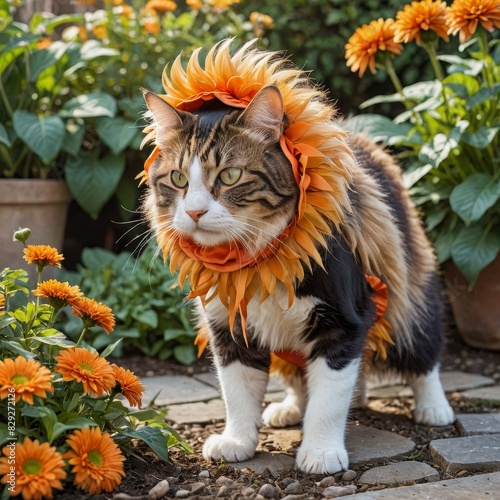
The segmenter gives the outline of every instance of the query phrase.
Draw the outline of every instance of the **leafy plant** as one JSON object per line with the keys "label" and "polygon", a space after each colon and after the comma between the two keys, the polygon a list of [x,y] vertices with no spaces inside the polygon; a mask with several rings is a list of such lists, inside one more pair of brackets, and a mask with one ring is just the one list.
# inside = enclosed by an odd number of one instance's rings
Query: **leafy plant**
{"label": "leafy plant", "polygon": [[[191,451],[176,432],[164,422],[164,413],[151,409],[134,410],[130,407],[140,406],[144,387],[134,373],[109,363],[106,359],[119,342],[109,346],[100,354],[85,343],[86,337],[93,328],[100,328],[108,332],[114,327],[114,318],[110,309],[95,300],[84,297],[78,287],[54,280],[41,281],[43,270],[47,265],[59,266],[63,257],[54,248],[42,245],[27,245],[24,258],[38,267],[38,281],[33,298],[30,293],[27,272],[23,270],[4,269],[0,274],[0,409],[2,416],[0,427],[0,445],[4,445],[0,459],[0,473],[8,478],[4,493],[18,494],[22,492],[24,498],[52,497],[52,489],[70,481],[88,493],[110,492],[120,483],[124,472],[122,463],[127,455],[137,456],[131,441],[138,438],[163,460],[168,460],[168,448],[175,445],[187,452]],[[65,307],[70,307],[79,318],[81,334],[76,343],[54,327],[55,317]],[[127,406],[115,397],[120,393],[129,401]],[[25,242],[27,234],[17,233],[17,239]]]}
{"label": "leafy plant", "polygon": [[[392,120],[380,115],[370,114],[359,115],[349,120],[349,127],[367,132],[377,139],[400,149],[399,155],[406,163],[405,181],[425,218],[427,230],[434,240],[438,259],[441,264],[451,259],[472,287],[481,271],[494,260],[500,250],[500,158],[499,154],[500,106],[500,46],[493,23],[488,21],[488,12],[473,26],[475,12],[462,19],[456,13],[458,7],[465,8],[463,0],[455,0],[450,8],[438,1],[445,24],[445,35],[460,33],[462,43],[458,53],[437,53],[438,33],[416,26],[423,35],[419,44],[425,49],[434,67],[436,79],[402,86],[392,65],[393,56],[379,46],[372,53],[376,66],[387,70],[397,90],[396,94],[378,96],[363,103],[361,109],[380,103],[401,103],[407,109]],[[399,29],[400,12],[397,16],[392,35],[397,42],[402,40],[403,33]],[[427,1],[412,3],[421,8],[431,4]],[[447,65],[447,76],[442,75],[441,62]],[[358,56],[363,57],[363,51],[360,46]],[[490,13],[494,20],[497,10]],[[489,38],[489,31],[493,31],[493,39]],[[477,24],[477,34],[472,37]]]}
{"label": "leafy plant", "polygon": [[[104,333],[96,333],[90,342],[97,350],[123,337],[122,345],[114,353],[119,355],[124,351],[139,351],[150,357],[156,357],[163,360],[173,357],[179,362],[186,365],[192,364],[196,359],[196,352],[193,344],[195,333],[191,325],[192,310],[189,305],[184,304],[184,293],[176,284],[176,279],[166,270],[162,259],[158,257],[153,245],[149,245],[139,257],[135,258],[128,252],[123,252],[117,255],[101,248],[85,249],[82,253],[82,265],[78,273],[67,273],[67,278],[70,282],[78,284],[84,292],[99,299],[114,310],[117,320],[116,330],[108,336]],[[76,321],[67,317],[66,328],[74,338],[77,334]]]}

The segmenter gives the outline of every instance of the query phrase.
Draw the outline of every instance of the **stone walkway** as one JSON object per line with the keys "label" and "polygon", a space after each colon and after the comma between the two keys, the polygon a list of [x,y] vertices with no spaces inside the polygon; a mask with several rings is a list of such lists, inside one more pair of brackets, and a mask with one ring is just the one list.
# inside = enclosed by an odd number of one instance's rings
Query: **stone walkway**
{"label": "stone walkway", "polygon": [[[476,475],[441,481],[437,470],[425,463],[409,459],[415,450],[415,442],[398,434],[352,423],[348,424],[347,445],[351,465],[394,462],[369,468],[358,477],[354,471],[325,478],[317,485],[324,498],[335,498],[356,493],[360,499],[404,499],[411,498],[467,500],[481,498],[500,499],[500,413],[483,414],[458,414],[456,425],[461,437],[433,440],[428,447],[436,465],[447,473],[472,473]],[[174,424],[206,424],[224,420],[225,412],[215,373],[203,373],[190,376],[156,376],[142,379],[146,389],[143,401],[147,405],[153,398],[157,406],[168,406],[167,420]],[[267,469],[273,475],[292,470],[294,465],[294,451],[301,438],[300,428],[265,429],[266,439],[260,443],[256,456],[248,461],[231,465],[244,471],[248,469],[260,473]],[[459,393],[464,399],[494,401],[500,408],[500,388],[492,379],[462,372],[447,372],[442,374],[442,381],[447,393]],[[394,381],[368,384],[368,397],[372,400],[412,395],[407,387]],[[310,498],[300,488],[300,484],[296,488],[287,485],[283,493],[259,491],[248,492],[251,498],[280,498],[288,500],[300,500]],[[283,387],[275,381],[270,381],[265,402],[281,400],[284,396]],[[365,491],[372,486],[391,486],[377,491]],[[340,486],[335,484],[340,479],[353,484]],[[220,484],[221,496],[228,496],[221,492],[228,485]],[[188,497],[195,492],[186,492],[184,496]]]}

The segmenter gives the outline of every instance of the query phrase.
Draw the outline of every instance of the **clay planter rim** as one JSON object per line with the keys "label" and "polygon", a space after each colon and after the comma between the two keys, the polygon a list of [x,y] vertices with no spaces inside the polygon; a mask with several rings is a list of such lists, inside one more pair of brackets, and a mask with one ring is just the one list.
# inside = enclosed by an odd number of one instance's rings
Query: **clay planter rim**
{"label": "clay planter rim", "polygon": [[8,179],[0,178],[0,184],[2,196],[0,198],[0,205],[30,204],[51,203],[69,203],[72,197],[65,181],[54,179]]}

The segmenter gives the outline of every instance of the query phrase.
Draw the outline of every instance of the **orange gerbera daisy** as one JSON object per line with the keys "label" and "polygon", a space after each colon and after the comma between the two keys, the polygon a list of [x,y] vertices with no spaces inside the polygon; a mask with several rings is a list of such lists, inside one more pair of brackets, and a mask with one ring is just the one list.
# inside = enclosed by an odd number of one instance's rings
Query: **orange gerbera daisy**
{"label": "orange gerbera daisy", "polygon": [[145,6],[145,10],[154,12],[158,13],[162,13],[166,12],[173,11],[177,8],[177,4],[171,0],[149,0]]}
{"label": "orange gerbera daisy", "polygon": [[447,10],[447,17],[450,28],[447,34],[456,35],[459,31],[460,42],[463,43],[470,39],[476,31],[478,24],[480,24],[487,30],[491,32],[495,28],[500,28],[500,0],[455,0]]}
{"label": "orange gerbera daisy", "polygon": [[122,478],[125,474],[123,468],[124,457],[116,444],[108,433],[102,433],[98,426],[74,431],[65,442],[72,448],[63,457],[69,460],[69,464],[73,466],[72,471],[75,475],[74,484],[90,494],[98,494],[102,491],[111,492],[121,483]]}
{"label": "orange gerbera daisy", "polygon": [[21,399],[30,405],[34,404],[33,396],[37,396],[43,398],[47,397],[47,392],[53,392],[54,388],[51,381],[52,375],[49,369],[43,366],[37,361],[32,358],[28,360],[19,355],[16,359],[8,358],[0,362],[0,399],[5,399],[14,390],[16,404]]}
{"label": "orange gerbera daisy", "polygon": [[46,265],[56,266],[61,268],[60,262],[64,259],[63,255],[58,253],[57,249],[47,245],[29,245],[24,248],[24,258],[29,264],[34,263],[38,266],[40,272]]}
{"label": "orange gerbera daisy", "polygon": [[422,31],[426,31],[430,30],[436,33],[440,37],[447,41],[449,40],[446,12],[446,2],[439,0],[423,0],[419,1],[413,1],[410,5],[405,5],[403,11],[399,11],[396,16],[394,41],[408,43],[414,39],[416,39],[417,44],[421,44]]}
{"label": "orange gerbera daisy", "polygon": [[394,41],[394,20],[389,18],[385,20],[380,18],[358,28],[348,41],[345,47],[346,53],[347,65],[354,72],[359,71],[359,76],[362,77],[367,67],[370,68],[371,73],[375,73],[375,60],[376,54],[380,51],[384,51],[399,55],[403,48],[401,44]]}
{"label": "orange gerbera daisy", "polygon": [[141,397],[145,389],[139,378],[131,371],[113,364],[112,367],[116,381],[120,384],[121,392],[127,399],[131,406],[135,406],[142,407],[142,402]]}
{"label": "orange gerbera daisy", "polygon": [[49,304],[58,309],[67,305],[73,305],[77,299],[83,295],[78,286],[70,286],[68,282],[61,282],[54,279],[50,279],[39,284],[33,292],[35,296],[43,297],[49,301]]}
{"label": "orange gerbera daisy", "polygon": [[[11,496],[15,496],[21,493],[24,500],[40,500],[44,498],[52,499],[54,488],[62,490],[63,486],[61,480],[66,478],[66,473],[63,468],[65,464],[62,455],[47,443],[40,444],[38,440],[31,441],[27,436],[22,443],[16,442],[14,454],[8,445],[1,450],[4,456],[0,457],[0,475],[3,475],[1,482],[15,488]],[[15,475],[10,475],[13,470]],[[11,463],[14,458],[15,464]]]}
{"label": "orange gerbera daisy", "polygon": [[201,0],[186,0],[186,5],[190,7],[192,9],[197,11],[198,10],[203,6],[203,1]]}
{"label": "orange gerbera daisy", "polygon": [[98,353],[93,353],[86,349],[81,348],[73,348],[60,351],[58,356],[54,358],[57,362],[55,371],[63,375],[63,381],[71,381],[75,380],[82,383],[84,391],[92,395],[102,396],[106,392],[110,392],[112,388],[116,385],[113,369],[106,359],[100,357]]}
{"label": "orange gerbera daisy", "polygon": [[4,294],[0,292],[0,316],[2,316],[5,312],[5,298]]}
{"label": "orange gerbera daisy", "polygon": [[93,299],[85,297],[79,297],[74,300],[72,304],[74,310],[73,314],[81,317],[84,323],[88,327],[95,326],[99,326],[108,334],[115,328],[115,319],[111,309],[107,306]]}

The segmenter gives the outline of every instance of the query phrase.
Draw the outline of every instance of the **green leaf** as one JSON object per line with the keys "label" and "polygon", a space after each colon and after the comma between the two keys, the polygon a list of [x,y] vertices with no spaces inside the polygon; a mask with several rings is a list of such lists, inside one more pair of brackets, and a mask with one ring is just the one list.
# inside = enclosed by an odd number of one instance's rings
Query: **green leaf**
{"label": "green leaf", "polygon": [[0,340],[0,345],[12,352],[14,352],[22,356],[27,359],[33,358],[36,356],[32,352],[28,351],[21,346],[17,341],[11,340],[8,341],[4,340]]}
{"label": "green leaf", "polygon": [[97,216],[99,212],[112,195],[117,187],[125,168],[125,156],[108,155],[99,159],[99,147],[88,156],[80,158],[80,164],[65,164],[65,176],[70,190],[72,194],[81,207],[93,216]]}
{"label": "green leaf", "polygon": [[128,146],[137,133],[137,126],[132,122],[126,120],[120,117],[112,118],[105,117],[98,120],[96,128],[98,134],[106,145],[108,145],[114,154],[118,155]]}
{"label": "green leaf", "polygon": [[69,45],[61,41],[56,41],[45,49],[34,51],[29,58],[30,80],[31,82],[35,82],[38,78],[43,70],[55,64],[64,55]]}
{"label": "green leaf", "polygon": [[92,93],[84,94],[73,98],[66,102],[59,114],[64,117],[85,118],[103,116],[114,117],[116,113],[116,99],[107,93],[96,92]]}
{"label": "green leaf", "polygon": [[87,40],[83,45],[80,50],[80,56],[83,61],[89,61],[99,57],[119,56],[117,55],[121,54],[117,50],[110,48],[103,47],[99,41],[95,40]]}
{"label": "green leaf", "polygon": [[421,162],[427,164],[431,164],[433,168],[437,168],[440,164],[443,161],[448,157],[452,149],[454,149],[458,145],[456,141],[442,133],[438,133],[433,138],[432,143],[427,142],[422,147],[419,153],[418,157]]}
{"label": "green leaf", "polygon": [[158,417],[159,413],[157,410],[149,409],[145,409],[143,410],[139,410],[129,413],[129,415],[135,418],[140,421],[148,421],[154,419]]}
{"label": "green leaf", "polygon": [[382,95],[376,96],[365,101],[359,105],[359,109],[364,109],[370,106],[377,104],[386,103],[401,102],[403,99],[399,92],[394,94],[386,95]]}
{"label": "green leaf", "polygon": [[497,203],[500,198],[500,182],[494,180],[489,174],[483,173],[476,173],[454,188],[450,197],[450,204],[453,211],[459,215],[461,219],[467,223],[478,221],[485,213],[488,209]]}
{"label": "green leaf", "polygon": [[13,126],[16,133],[31,150],[42,159],[44,164],[49,165],[57,156],[60,152],[65,134],[65,128],[63,120],[58,116],[38,116],[27,111],[21,110],[16,110],[13,116]]}
{"label": "green leaf", "polygon": [[385,142],[389,145],[393,145],[405,141],[411,129],[411,124],[397,125],[391,120],[384,116],[376,114],[363,114],[361,115],[354,116],[346,120],[345,124],[348,129],[359,132],[363,132],[369,135],[377,142],[381,141]]}
{"label": "green leaf", "polygon": [[480,89],[480,85],[475,77],[461,73],[453,73],[446,77],[443,81],[443,85],[455,84],[451,86],[452,90],[456,84],[462,85],[467,91],[467,95],[470,96],[474,94]]}
{"label": "green leaf", "polygon": [[63,144],[63,150],[75,156],[79,155],[81,146],[85,135],[85,126],[81,125],[73,120],[68,120],[66,124],[66,129],[65,136]]}
{"label": "green leaf", "polygon": [[4,125],[0,123],[0,143],[2,143],[8,147],[10,148],[11,146],[11,142],[7,131]]}
{"label": "green leaf", "polygon": [[139,439],[148,445],[155,454],[159,455],[157,456],[168,463],[168,452],[167,441],[160,429],[155,427],[146,426],[136,429],[126,429],[120,432],[129,437]]}
{"label": "green leaf", "polygon": [[76,418],[69,419],[66,423],[58,422],[53,426],[51,442],[57,439],[60,435],[69,430],[78,429],[85,427],[93,426],[97,426],[96,422],[87,418],[83,417],[74,417]]}
{"label": "green leaf", "polygon": [[468,226],[463,228],[453,242],[451,250],[451,256],[458,269],[469,282],[469,288],[472,288],[480,272],[492,262],[496,257],[500,250],[500,234],[493,231],[485,234],[483,228],[478,225]]}
{"label": "green leaf", "polygon": [[47,18],[41,23],[44,27],[47,33],[52,33],[55,28],[63,24],[72,23],[81,23],[85,21],[84,16],[81,14],[73,13],[75,14],[65,14],[54,17]]}
{"label": "green leaf", "polygon": [[431,164],[425,164],[423,165],[417,164],[406,170],[403,174],[403,181],[405,188],[409,189],[427,174],[433,168]]}
{"label": "green leaf", "polygon": [[179,345],[174,348],[174,356],[176,360],[185,365],[189,365],[193,364],[196,360],[196,356],[195,349],[191,343],[187,345]]}
{"label": "green leaf", "polygon": [[110,265],[116,260],[116,254],[108,250],[98,247],[93,248],[87,248],[83,249],[81,257],[84,266],[90,269],[95,270],[100,272],[103,266]]}
{"label": "green leaf", "polygon": [[123,339],[121,338],[115,342],[107,346],[100,356],[103,358],[105,358],[110,355],[113,351],[120,343]]}
{"label": "green leaf", "polygon": [[49,442],[52,442],[52,436],[54,427],[57,422],[57,417],[56,413],[52,409],[48,407],[43,407],[37,407],[41,417],[42,423],[45,429]]}
{"label": "green leaf", "polygon": [[76,344],[72,341],[66,338],[67,337],[63,334],[59,332],[50,336],[37,336],[29,337],[29,340],[33,340],[49,345],[53,345],[66,348],[69,347],[74,347]]}
{"label": "green leaf", "polygon": [[5,423],[0,423],[0,446],[4,445],[12,437],[8,428],[8,425]]}
{"label": "green leaf", "polygon": [[465,104],[466,110],[470,111],[476,106],[490,99],[494,99],[500,91],[500,83],[496,83],[493,87],[485,87],[481,88],[468,99]]}
{"label": "green leaf", "polygon": [[158,315],[154,310],[148,309],[146,310],[138,310],[133,312],[132,317],[137,320],[151,327],[152,328],[156,328],[158,325]]}
{"label": "green leaf", "polygon": [[463,141],[468,144],[479,149],[483,149],[489,146],[494,139],[500,127],[489,127],[483,126],[475,132],[467,132],[463,134]]}

